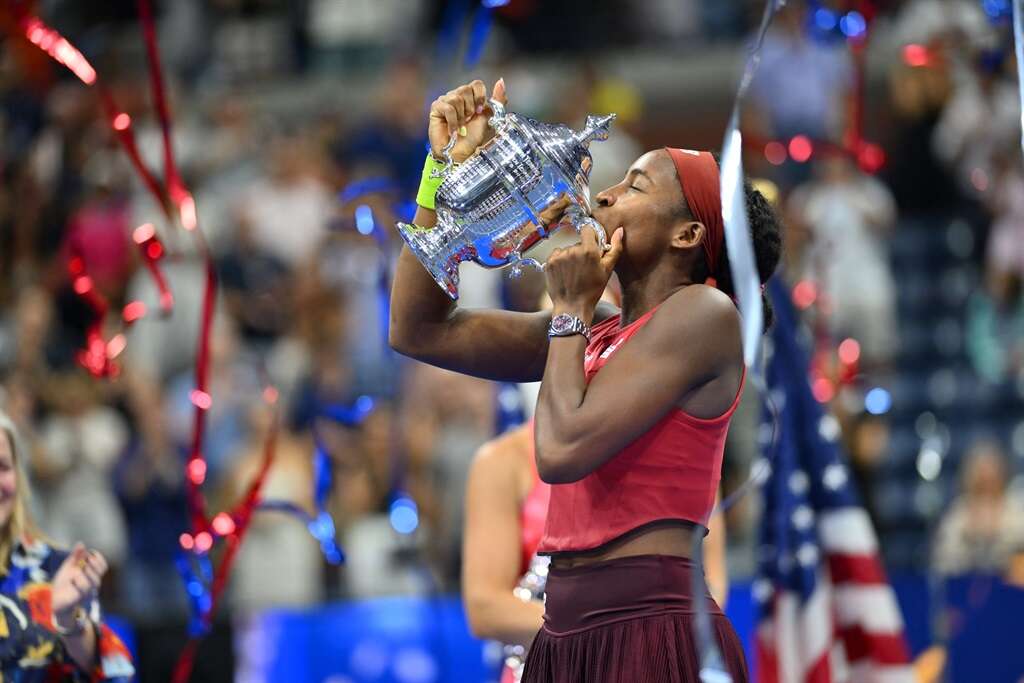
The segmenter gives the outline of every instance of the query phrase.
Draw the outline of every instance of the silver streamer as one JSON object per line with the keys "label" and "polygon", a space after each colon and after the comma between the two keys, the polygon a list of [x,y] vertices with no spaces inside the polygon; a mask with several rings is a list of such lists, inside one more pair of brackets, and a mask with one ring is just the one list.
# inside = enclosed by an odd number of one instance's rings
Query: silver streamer
{"label": "silver streamer", "polygon": [[1021,105],[1022,141],[1022,151],[1024,151],[1024,17],[1021,16],[1024,11],[1024,0],[1014,0],[1013,7],[1013,22],[1015,50],[1018,74],[1018,86],[1020,95]]}
{"label": "silver streamer", "polygon": [[[763,387],[760,350],[764,324],[760,277],[756,265],[746,209],[742,160],[742,134],[739,129],[740,111],[759,64],[764,40],[774,14],[785,4],[785,0],[768,0],[754,45],[747,59],[724,138],[721,158],[720,183],[725,239],[731,272],[741,317],[744,361],[750,371],[748,375],[755,385]],[[701,683],[733,683],[713,634],[710,615],[703,599],[705,588],[702,555],[702,534],[695,533],[691,555],[694,564],[693,581],[693,594],[696,605],[697,639],[701,654]],[[735,495],[729,498],[734,503]]]}

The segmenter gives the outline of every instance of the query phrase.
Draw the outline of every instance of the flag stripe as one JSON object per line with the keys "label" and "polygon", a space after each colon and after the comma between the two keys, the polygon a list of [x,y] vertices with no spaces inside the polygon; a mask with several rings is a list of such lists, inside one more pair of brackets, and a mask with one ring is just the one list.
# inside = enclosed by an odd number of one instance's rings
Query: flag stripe
{"label": "flag stripe", "polygon": [[806,673],[802,680],[808,683],[833,683],[830,664],[830,654],[826,651]]}
{"label": "flag stripe", "polygon": [[833,633],[832,594],[831,587],[825,578],[819,574],[814,591],[810,598],[803,603],[800,618],[800,645],[803,655],[804,668],[823,659],[827,661],[833,642]]}
{"label": "flag stripe", "polygon": [[760,683],[779,683],[778,672],[778,661],[771,641],[766,641],[761,632],[764,629],[759,628],[759,633],[755,646],[756,668],[756,680]]}
{"label": "flag stripe", "polygon": [[849,683],[917,683],[917,678],[912,666],[905,664],[901,666],[876,666],[866,663],[859,663],[851,668],[851,675],[848,679]]}
{"label": "flag stripe", "polygon": [[819,519],[819,531],[823,547],[827,553],[836,553],[854,555],[874,555],[877,551],[877,545],[869,517],[863,509],[847,507],[830,510],[823,513]]}
{"label": "flag stripe", "polygon": [[884,569],[876,556],[865,556],[837,554],[828,556],[827,560],[832,580],[837,585],[846,583],[867,584],[889,584]]}
{"label": "flag stripe", "polygon": [[840,629],[839,634],[843,641],[847,655],[848,660],[853,663],[866,659],[880,664],[891,665],[905,664],[909,658],[907,647],[901,632],[893,634],[884,634],[872,633],[859,626],[848,626]]}
{"label": "flag stripe", "polygon": [[860,625],[867,631],[878,634],[894,634],[901,633],[903,628],[902,618],[895,604],[895,599],[889,585],[876,585],[864,586],[852,584],[834,586],[836,615],[840,627]]}

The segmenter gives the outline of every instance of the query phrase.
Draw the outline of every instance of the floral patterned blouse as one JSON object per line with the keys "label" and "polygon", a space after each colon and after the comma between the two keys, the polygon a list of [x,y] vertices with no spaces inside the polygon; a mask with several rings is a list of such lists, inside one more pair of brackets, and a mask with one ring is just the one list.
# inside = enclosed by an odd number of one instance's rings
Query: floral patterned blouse
{"label": "floral patterned blouse", "polygon": [[0,575],[0,683],[49,683],[58,681],[128,683],[134,674],[130,653],[115,633],[100,621],[99,602],[94,600],[88,611],[97,631],[97,662],[92,671],[83,671],[66,653],[62,641],[52,628],[51,579],[67,556],[66,552],[55,550],[41,540],[29,543],[18,543],[13,547],[6,575]]}

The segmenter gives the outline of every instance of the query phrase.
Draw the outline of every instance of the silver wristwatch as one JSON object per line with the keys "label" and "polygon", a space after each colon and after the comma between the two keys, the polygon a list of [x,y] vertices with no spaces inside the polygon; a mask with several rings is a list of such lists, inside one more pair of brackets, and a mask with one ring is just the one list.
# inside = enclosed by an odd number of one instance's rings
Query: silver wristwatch
{"label": "silver wristwatch", "polygon": [[550,323],[548,333],[548,337],[559,337],[572,336],[578,334],[582,335],[589,343],[591,335],[590,327],[583,320],[578,317],[563,313],[553,317]]}
{"label": "silver wristwatch", "polygon": [[56,613],[52,613],[51,620],[51,625],[53,629],[58,635],[66,637],[76,637],[84,633],[89,625],[90,621],[86,612],[80,605],[73,612],[74,625],[69,628],[65,628],[60,625],[57,619]]}

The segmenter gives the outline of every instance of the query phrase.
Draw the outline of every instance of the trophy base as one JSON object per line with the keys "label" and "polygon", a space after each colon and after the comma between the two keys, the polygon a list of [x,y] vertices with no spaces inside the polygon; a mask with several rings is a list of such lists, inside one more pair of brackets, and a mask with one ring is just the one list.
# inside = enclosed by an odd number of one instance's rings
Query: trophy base
{"label": "trophy base", "polygon": [[449,254],[441,229],[425,228],[412,224],[398,222],[397,227],[399,233],[421,265],[425,268],[435,281],[449,296],[452,300],[457,301],[459,297],[458,289],[459,281],[458,264],[462,259],[456,254]]}

